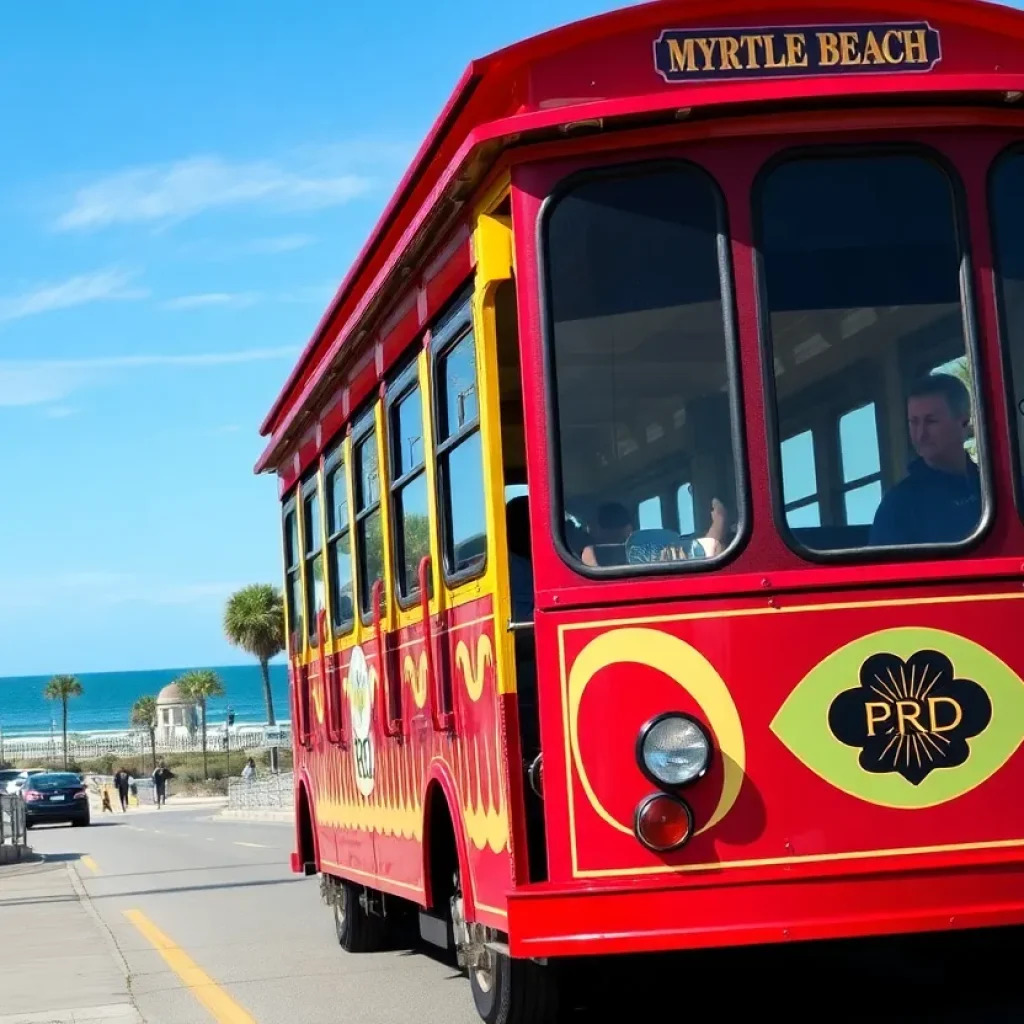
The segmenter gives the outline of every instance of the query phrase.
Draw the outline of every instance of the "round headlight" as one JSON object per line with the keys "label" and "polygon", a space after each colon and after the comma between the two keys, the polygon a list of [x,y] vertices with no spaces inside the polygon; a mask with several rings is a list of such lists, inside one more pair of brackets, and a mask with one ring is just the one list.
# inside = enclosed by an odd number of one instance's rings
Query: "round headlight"
{"label": "round headlight", "polygon": [[667,713],[654,719],[641,730],[638,746],[638,758],[641,768],[652,781],[661,786],[680,787],[695,781],[706,774],[711,760],[711,742],[706,732],[695,719],[680,713]]}

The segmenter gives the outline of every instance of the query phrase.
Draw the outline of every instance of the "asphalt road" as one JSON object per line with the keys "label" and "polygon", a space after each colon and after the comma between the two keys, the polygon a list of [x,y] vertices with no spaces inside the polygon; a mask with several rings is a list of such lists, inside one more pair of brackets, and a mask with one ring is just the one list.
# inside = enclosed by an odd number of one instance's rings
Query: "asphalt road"
{"label": "asphalt road", "polygon": [[[288,826],[215,819],[209,810],[167,810],[95,818],[91,828],[40,827],[32,832],[32,845],[38,852],[73,862],[95,907],[123,953],[135,1002],[148,1024],[426,1024],[472,1024],[477,1021],[466,980],[442,957],[421,949],[357,956],[343,954],[336,942],[330,910],[320,901],[317,880],[292,876],[287,866],[291,835]],[[983,1024],[1024,1020],[1024,986],[1016,957],[1024,932],[1012,931],[984,938],[965,936],[678,956],[617,961],[573,970],[570,980],[576,1008],[566,1016],[574,1024],[620,1017],[650,1022],[712,1012],[742,1021],[782,1016],[791,1022]]]}

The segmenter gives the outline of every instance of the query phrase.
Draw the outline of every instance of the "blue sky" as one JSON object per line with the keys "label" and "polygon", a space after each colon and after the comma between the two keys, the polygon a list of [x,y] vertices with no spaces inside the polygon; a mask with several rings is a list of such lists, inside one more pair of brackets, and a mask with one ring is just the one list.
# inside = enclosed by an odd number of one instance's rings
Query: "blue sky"
{"label": "blue sky", "polygon": [[247,660],[227,645],[219,627],[224,598],[236,587],[253,581],[281,582],[276,481],[251,474],[261,447],[258,424],[422,137],[470,58],[569,20],[623,5],[590,0],[531,0],[495,7],[457,0],[427,5],[400,0],[371,4],[312,2],[290,6],[256,0],[152,5],[123,0],[84,4],[4,4],[0,17],[0,409],[5,485],[0,511],[0,675],[230,663]]}

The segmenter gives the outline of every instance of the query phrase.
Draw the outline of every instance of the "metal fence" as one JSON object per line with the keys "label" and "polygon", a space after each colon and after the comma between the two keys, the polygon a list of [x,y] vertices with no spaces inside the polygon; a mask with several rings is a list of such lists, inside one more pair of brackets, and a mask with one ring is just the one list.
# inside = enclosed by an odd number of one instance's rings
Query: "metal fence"
{"label": "metal fence", "polygon": [[20,860],[27,851],[24,805],[21,797],[0,793],[0,864]]}
{"label": "metal fence", "polygon": [[[123,757],[138,755],[149,756],[151,749],[148,733],[135,731],[103,736],[93,736],[71,733],[68,737],[68,758],[76,762],[95,759],[108,755]],[[36,736],[5,737],[0,746],[0,760],[15,762],[26,760],[46,760],[57,764],[63,757],[62,736]],[[287,747],[291,745],[290,724],[284,723],[277,728],[271,737],[263,727],[248,726],[232,727],[229,737],[230,750],[262,751],[272,746]],[[201,736],[198,732],[194,735],[181,735],[170,738],[157,737],[156,754],[199,753],[202,747]],[[211,752],[225,749],[223,728],[209,728],[207,734],[207,745]]]}
{"label": "metal fence", "polygon": [[294,806],[293,772],[281,772],[283,773],[259,775],[251,779],[233,778],[228,779],[228,808],[232,810],[238,809],[253,810],[276,810],[290,809]]}

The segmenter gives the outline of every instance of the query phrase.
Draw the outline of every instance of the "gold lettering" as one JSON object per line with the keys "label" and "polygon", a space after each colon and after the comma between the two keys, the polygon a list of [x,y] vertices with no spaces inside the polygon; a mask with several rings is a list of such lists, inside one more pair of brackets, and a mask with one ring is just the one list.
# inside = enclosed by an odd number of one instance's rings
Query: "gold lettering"
{"label": "gold lettering", "polygon": [[787,59],[784,55],[780,58],[776,56],[774,45],[774,37],[766,34],[763,38],[763,44],[765,55],[765,67],[768,69],[776,69],[788,67]]}
{"label": "gold lettering", "polygon": [[907,733],[905,722],[911,722],[918,732],[927,732],[919,720],[922,709],[918,701],[902,700],[896,702],[898,731],[901,736]]}
{"label": "gold lettering", "polygon": [[925,28],[905,31],[904,36],[906,59],[908,63],[919,64],[928,64],[927,41],[927,36]]}
{"label": "gold lettering", "polygon": [[[951,731],[959,726],[963,718],[963,711],[959,703],[952,698],[939,696],[940,697],[928,697],[930,731],[937,734]],[[939,725],[936,710],[938,704],[952,705],[954,712],[954,718],[951,723],[944,725]]]}
{"label": "gold lettering", "polygon": [[809,60],[806,51],[806,39],[803,33],[785,33],[786,47],[786,66],[797,67],[809,67]]}
{"label": "gold lettering", "polygon": [[884,722],[890,718],[892,713],[892,707],[890,703],[886,702],[866,702],[865,707],[867,718],[867,726],[868,736],[872,737],[876,735],[875,726]]}
{"label": "gold lettering", "polygon": [[728,37],[719,37],[719,42],[721,54],[721,70],[742,70],[742,66],[738,58],[739,42],[736,38]]}
{"label": "gold lettering", "polygon": [[745,47],[746,53],[747,69],[759,69],[761,66],[757,49],[757,44],[762,42],[762,37],[754,35],[746,35],[741,37],[741,45]]}
{"label": "gold lettering", "polygon": [[862,59],[858,49],[858,36],[856,32],[850,31],[842,31],[839,35],[841,58],[841,65],[846,66],[857,65],[861,63]]}
{"label": "gold lettering", "polygon": [[675,39],[668,39],[668,45],[670,60],[670,72],[689,72],[697,70],[695,43],[694,38],[687,38],[681,43]]}
{"label": "gold lettering", "polygon": [[885,58],[882,52],[878,39],[873,31],[868,31],[865,41],[863,63],[868,64],[877,65],[886,63]]}
{"label": "gold lettering", "polygon": [[892,46],[893,42],[903,43],[903,35],[900,31],[890,30],[885,33],[882,43],[882,50],[887,63],[892,64],[899,64],[904,62],[904,54],[901,48],[898,53],[893,52]]}
{"label": "gold lettering", "polygon": [[819,62],[822,67],[829,67],[837,65],[840,61],[841,57],[838,38],[835,33],[827,32],[819,32],[818,37],[820,49],[820,58]]}
{"label": "gold lettering", "polygon": [[713,60],[714,56],[714,40],[703,37],[699,37],[695,40],[704,57],[704,64],[701,70],[708,71],[714,70]]}

